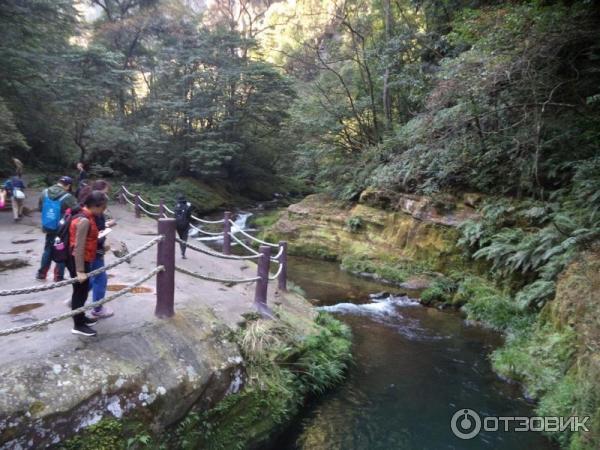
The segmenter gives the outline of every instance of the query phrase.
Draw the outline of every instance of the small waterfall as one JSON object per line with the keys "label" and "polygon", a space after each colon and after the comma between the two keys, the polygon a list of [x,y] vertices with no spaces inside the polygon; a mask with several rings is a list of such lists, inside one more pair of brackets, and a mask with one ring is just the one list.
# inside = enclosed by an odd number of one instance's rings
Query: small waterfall
{"label": "small waterfall", "polygon": [[[245,231],[253,231],[253,229],[247,227],[247,222],[249,218],[253,215],[253,213],[240,211],[235,214],[233,222],[234,222],[235,226]],[[206,236],[193,229],[190,232],[190,236],[200,241],[221,242],[223,240],[222,236]],[[206,228],[204,225],[198,224],[194,225],[204,230]],[[213,226],[212,231],[217,231]],[[236,243],[231,244],[236,246]]]}
{"label": "small waterfall", "polygon": [[239,212],[236,217],[234,221],[235,225],[239,228],[245,231],[252,230],[246,227],[246,225],[249,218],[249,217],[253,215],[253,213],[243,212]]}

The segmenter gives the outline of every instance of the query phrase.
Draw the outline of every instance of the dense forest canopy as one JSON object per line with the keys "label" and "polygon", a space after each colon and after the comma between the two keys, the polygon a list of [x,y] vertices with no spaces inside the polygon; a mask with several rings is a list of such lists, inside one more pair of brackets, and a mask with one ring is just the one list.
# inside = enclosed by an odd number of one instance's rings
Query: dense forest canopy
{"label": "dense forest canopy", "polygon": [[468,190],[543,199],[576,183],[589,190],[599,173],[600,56],[598,8],[588,1],[340,0],[265,1],[261,0],[55,0],[8,0],[0,3],[0,141],[3,171],[9,156],[19,156],[30,165],[61,167],[81,158],[102,175],[127,175],[161,183],[182,175],[204,180],[234,179],[242,190],[246,181],[260,178],[278,183],[291,178],[353,200],[369,185],[428,194],[446,190]]}

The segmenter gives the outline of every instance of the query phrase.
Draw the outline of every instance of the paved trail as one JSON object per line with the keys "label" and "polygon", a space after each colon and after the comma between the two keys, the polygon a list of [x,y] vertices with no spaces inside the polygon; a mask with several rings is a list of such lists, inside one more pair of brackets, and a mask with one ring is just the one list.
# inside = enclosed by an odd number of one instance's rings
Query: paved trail
{"label": "paved trail", "polygon": [[[116,314],[108,319],[101,320],[96,326],[99,335],[94,338],[83,338],[71,334],[72,319],[59,322],[37,331],[33,331],[0,338],[0,364],[60,355],[65,350],[78,346],[103,345],[101,340],[132,332],[148,323],[158,320],[153,315],[156,298],[154,278],[143,284],[150,292],[129,294],[109,304]],[[15,225],[10,209],[5,209],[0,212],[0,258],[17,257],[27,259],[28,265],[15,269],[0,271],[0,289],[10,289],[40,285],[44,283],[34,279],[40,261],[44,240],[40,225],[40,213],[35,211]],[[185,314],[186,307],[201,304],[214,310],[216,316],[233,328],[242,319],[241,314],[255,311],[252,305],[255,283],[237,285],[228,287],[220,283],[206,282],[176,272],[176,284],[175,303],[176,315]],[[72,290],[71,285],[46,292],[15,296],[0,297],[0,330],[26,324],[62,313],[68,309],[63,300],[69,299]],[[109,243],[125,242],[131,252],[156,236],[156,222],[149,218],[136,219],[131,207],[111,203],[110,209],[118,223],[109,237]],[[188,260],[181,260],[177,255],[177,264],[194,271],[229,278],[242,278],[256,276],[256,267],[252,262],[217,259],[188,249]],[[134,258],[130,264],[125,263],[109,271],[109,285],[129,284],[156,267],[156,245],[149,250]],[[276,281],[269,283],[269,305],[280,301],[285,307],[298,308],[286,300],[277,290]],[[28,189],[26,206],[35,210],[39,193]],[[104,260],[108,264],[116,258],[111,254]],[[17,255],[6,255],[7,251],[19,251]],[[16,239],[24,243],[11,243]]]}

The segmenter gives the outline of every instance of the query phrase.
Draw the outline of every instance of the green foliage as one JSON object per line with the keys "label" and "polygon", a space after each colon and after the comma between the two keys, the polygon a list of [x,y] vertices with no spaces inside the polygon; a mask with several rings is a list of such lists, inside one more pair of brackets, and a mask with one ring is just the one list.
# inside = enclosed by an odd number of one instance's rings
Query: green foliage
{"label": "green foliage", "polygon": [[419,274],[430,270],[429,264],[410,261],[397,260],[385,261],[373,258],[368,255],[351,255],[343,256],[340,267],[342,270],[357,274],[368,274],[381,281],[397,284],[407,280],[410,276]]}
{"label": "green foliage", "polygon": [[249,221],[252,226],[257,227],[262,229],[270,227],[276,223],[281,215],[281,210],[272,210],[267,212],[256,215],[251,216]]}
{"label": "green foliage", "polygon": [[363,226],[363,221],[361,217],[359,216],[354,216],[347,219],[346,224],[347,229],[351,232],[354,233],[358,232]]}
{"label": "green foliage", "polygon": [[159,448],[154,438],[150,433],[147,427],[140,422],[129,420],[119,420],[112,418],[104,418],[97,423],[86,428],[74,437],[65,442],[60,444],[59,448],[65,450],[95,450],[99,449],[108,450],[136,450],[140,449]]}
{"label": "green foliage", "polygon": [[178,426],[172,444],[178,448],[187,449],[203,448],[212,449],[241,449],[265,444],[270,435],[296,415],[306,396],[311,393],[319,393],[342,380],[347,365],[351,358],[351,335],[348,327],[322,311],[315,320],[314,331],[306,337],[288,321],[282,319],[266,321],[260,319],[248,322],[239,337],[239,344],[245,359],[248,376],[248,385],[240,392],[227,397],[210,410],[200,413],[191,412]]}
{"label": "green foliage", "polygon": [[575,348],[575,335],[573,331],[566,329],[559,331],[550,326],[536,324],[508,333],[507,341],[505,346],[495,351],[492,356],[492,362],[496,371],[502,375],[523,382],[530,396],[537,398],[542,394],[553,390],[556,384],[564,375],[571,364]]}
{"label": "green foliage", "polygon": [[452,300],[455,293],[458,288],[458,283],[453,279],[449,277],[438,277],[432,282],[431,286],[426,289],[421,293],[420,298],[421,302],[426,305],[439,302],[442,303],[451,303]]}
{"label": "green foliage", "polygon": [[520,310],[510,296],[496,288],[492,283],[482,278],[471,276],[467,276],[459,285],[453,298],[453,303],[457,305],[464,305],[462,309],[466,312],[468,320],[473,320],[481,322],[498,330],[509,330],[522,327],[534,318],[528,314]]}

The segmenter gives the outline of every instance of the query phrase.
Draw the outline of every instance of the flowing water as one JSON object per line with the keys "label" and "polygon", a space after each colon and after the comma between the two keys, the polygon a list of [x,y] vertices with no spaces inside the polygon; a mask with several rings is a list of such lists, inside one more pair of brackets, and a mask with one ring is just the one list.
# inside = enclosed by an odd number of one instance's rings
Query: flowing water
{"label": "flowing water", "polygon": [[352,328],[354,362],[344,383],[333,391],[313,402],[296,424],[274,447],[278,449],[410,450],[441,449],[545,450],[556,448],[538,433],[482,432],[472,440],[462,440],[451,434],[450,418],[458,409],[469,408],[484,416],[533,416],[533,406],[526,402],[517,386],[504,383],[492,372],[488,356],[502,342],[499,335],[477,326],[467,325],[459,314],[423,307],[404,295],[373,301],[368,295],[390,288],[358,279],[340,271],[336,264],[292,257],[289,266],[289,278],[300,286],[315,305],[329,311]]}
{"label": "flowing water", "polygon": [[[461,440],[453,435],[450,425],[452,416],[459,410],[468,408],[483,416],[532,416],[534,407],[524,399],[518,386],[503,382],[492,371],[488,357],[502,342],[501,336],[481,327],[467,324],[459,313],[423,307],[402,292],[372,281],[360,279],[341,271],[337,264],[305,258],[289,257],[288,277],[304,290],[307,298],[316,306],[332,313],[351,327],[353,335],[353,362],[344,383],[329,393],[312,401],[303,414],[272,448],[279,450],[438,450],[444,449],[549,450],[558,448],[538,433],[481,432],[472,440]],[[238,213],[235,218],[236,225],[245,230],[249,213]],[[371,297],[380,291],[390,291],[393,296],[376,300]],[[212,241],[213,248],[220,248],[219,241]],[[413,299],[417,292],[407,292]]]}

